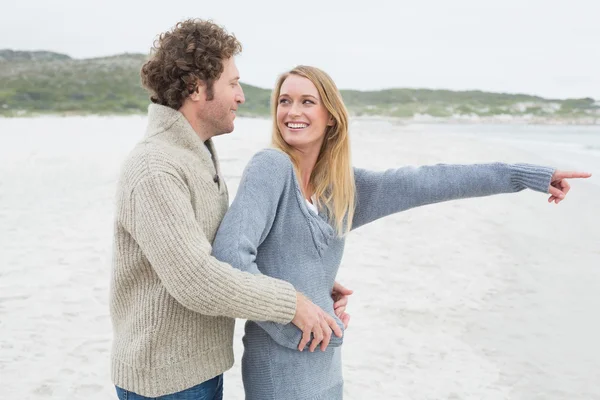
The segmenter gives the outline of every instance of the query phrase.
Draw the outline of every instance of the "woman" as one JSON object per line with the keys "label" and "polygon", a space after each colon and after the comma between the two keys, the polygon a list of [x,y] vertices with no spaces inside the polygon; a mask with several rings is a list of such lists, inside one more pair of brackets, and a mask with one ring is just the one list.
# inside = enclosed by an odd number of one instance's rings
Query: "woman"
{"label": "woman", "polygon": [[[242,270],[269,275],[288,281],[343,325],[334,313],[331,292],[343,252],[345,236],[349,231],[382,217],[417,206],[455,199],[519,191],[527,188],[551,194],[549,201],[560,202],[569,189],[566,177],[586,177],[590,174],[554,172],[551,168],[523,164],[441,165],[417,168],[407,167],[378,173],[351,167],[348,132],[348,116],[339,91],[329,76],[317,68],[301,66],[281,76],[273,93],[273,149],[263,150],[254,156],[245,170],[235,199],[220,226],[212,250],[216,257]],[[332,337],[329,347],[322,351],[303,351],[305,342],[299,329],[292,325],[248,321],[245,328],[242,368],[246,398],[250,400],[342,399],[343,385],[340,346],[343,338]]]}

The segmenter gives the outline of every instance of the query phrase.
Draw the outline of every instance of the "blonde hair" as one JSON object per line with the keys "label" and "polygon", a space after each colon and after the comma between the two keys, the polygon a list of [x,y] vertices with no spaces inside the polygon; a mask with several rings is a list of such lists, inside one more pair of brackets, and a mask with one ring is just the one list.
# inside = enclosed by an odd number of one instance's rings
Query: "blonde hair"
{"label": "blonde hair", "polygon": [[348,113],[338,89],[329,75],[318,68],[307,66],[298,66],[290,71],[280,76],[272,93],[271,106],[273,119],[272,146],[286,153],[292,159],[297,176],[302,181],[297,155],[294,149],[285,142],[277,124],[277,114],[278,100],[283,82],[291,75],[295,75],[309,79],[317,89],[324,105],[334,122],[332,126],[327,126],[324,140],[319,153],[315,167],[310,178],[309,183],[313,189],[318,206],[325,205],[332,224],[338,236],[345,236],[351,229],[355,205],[355,183],[352,165],[348,129]]}

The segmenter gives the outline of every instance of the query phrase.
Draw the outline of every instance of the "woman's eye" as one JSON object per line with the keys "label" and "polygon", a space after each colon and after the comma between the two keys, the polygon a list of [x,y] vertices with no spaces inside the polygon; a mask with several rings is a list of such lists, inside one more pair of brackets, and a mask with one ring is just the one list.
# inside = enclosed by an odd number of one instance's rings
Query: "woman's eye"
{"label": "woman's eye", "polygon": [[286,99],[280,99],[279,102],[279,104],[282,104],[290,102]]}
{"label": "woman's eye", "polygon": [[304,100],[303,104],[304,102],[304,104],[309,103],[309,104],[313,104],[315,103],[311,100]]}

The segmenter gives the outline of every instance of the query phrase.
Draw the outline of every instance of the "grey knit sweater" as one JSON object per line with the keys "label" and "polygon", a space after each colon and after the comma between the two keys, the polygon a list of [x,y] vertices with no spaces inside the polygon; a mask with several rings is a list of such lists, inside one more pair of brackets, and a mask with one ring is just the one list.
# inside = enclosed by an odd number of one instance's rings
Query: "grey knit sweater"
{"label": "grey knit sweater", "polygon": [[[268,149],[256,154],[245,169],[236,197],[219,228],[213,247],[213,255],[244,271],[276,277],[290,282],[314,302],[333,316],[333,301],[330,296],[344,248],[344,239],[336,236],[325,214],[321,212],[317,215],[307,207],[289,157],[278,150]],[[484,165],[439,165],[415,168],[407,167],[380,172],[355,169],[356,195],[356,208],[353,229],[385,216],[422,205],[455,199],[519,191],[528,188],[547,193],[553,169],[523,164],[511,165],[497,163]],[[331,400],[342,399],[343,389],[340,340],[335,340],[326,351],[300,352],[296,349],[301,337],[301,331],[292,324],[285,325],[269,322],[248,322],[245,327],[242,369],[246,400]]]}
{"label": "grey knit sweater", "polygon": [[182,114],[168,107],[150,105],[146,136],[134,149],[124,164],[118,185],[115,224],[114,253],[110,295],[110,312],[113,325],[112,378],[115,385],[148,397],[155,397],[183,390],[215,377],[230,368],[233,363],[232,343],[235,318],[241,318],[289,323],[295,314],[296,292],[290,283],[267,277],[243,272],[213,258],[211,243],[228,206],[227,189],[220,175],[218,161],[211,141],[203,143]]}

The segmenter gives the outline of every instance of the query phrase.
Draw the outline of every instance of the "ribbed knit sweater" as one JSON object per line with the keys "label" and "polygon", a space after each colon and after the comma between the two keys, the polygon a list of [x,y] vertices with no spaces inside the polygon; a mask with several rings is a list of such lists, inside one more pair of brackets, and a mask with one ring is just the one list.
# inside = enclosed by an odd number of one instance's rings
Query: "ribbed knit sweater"
{"label": "ribbed knit sweater", "polygon": [[291,284],[272,278],[241,271],[213,258],[211,244],[228,206],[228,196],[212,141],[203,142],[180,112],[164,106],[151,105],[149,109],[147,133],[125,161],[118,184],[114,241],[114,254],[110,295],[110,312],[113,325],[112,378],[115,385],[147,397],[155,397],[184,390],[221,374],[233,365],[232,344],[235,318],[289,323],[295,314],[296,292]]}
{"label": "ribbed knit sweater", "polygon": [[[236,197],[221,224],[213,245],[213,255],[242,270],[284,279],[339,321],[333,312],[333,300],[330,296],[344,249],[344,238],[337,237],[325,212],[317,214],[308,208],[289,157],[278,150],[269,149],[260,152],[252,158],[243,175]],[[352,229],[388,215],[422,205],[455,199],[519,191],[528,188],[547,193],[553,169],[523,164],[511,165],[496,163],[473,165],[442,165],[419,167],[407,167],[378,172],[355,168],[356,206]],[[247,400],[338,400],[343,398],[343,387],[340,340],[336,338],[324,353],[317,349],[314,353],[296,350],[302,332],[292,324],[283,325],[270,322],[249,322],[245,326],[242,372]]]}

